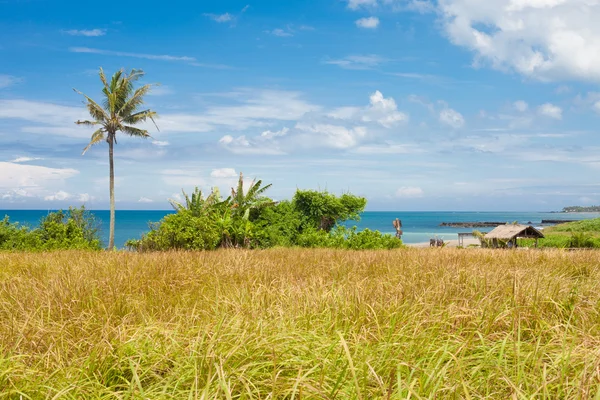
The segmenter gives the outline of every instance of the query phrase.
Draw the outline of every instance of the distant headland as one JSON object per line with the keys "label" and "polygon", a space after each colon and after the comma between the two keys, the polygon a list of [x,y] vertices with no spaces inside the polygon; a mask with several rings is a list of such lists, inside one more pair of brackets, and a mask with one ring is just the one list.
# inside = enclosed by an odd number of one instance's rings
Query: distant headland
{"label": "distant headland", "polygon": [[600,205],[596,206],[572,206],[564,207],[560,213],[575,213],[594,212],[599,212],[600,214]]}

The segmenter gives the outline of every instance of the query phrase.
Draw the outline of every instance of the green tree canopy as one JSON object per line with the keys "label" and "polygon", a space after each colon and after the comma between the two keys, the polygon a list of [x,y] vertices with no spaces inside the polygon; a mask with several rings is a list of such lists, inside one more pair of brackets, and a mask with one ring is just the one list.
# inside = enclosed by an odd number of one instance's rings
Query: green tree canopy
{"label": "green tree canopy", "polygon": [[314,228],[328,232],[338,223],[350,220],[359,220],[361,211],[362,213],[368,201],[365,198],[346,193],[338,197],[326,191],[302,190],[297,190],[293,199],[294,206],[309,222]]}

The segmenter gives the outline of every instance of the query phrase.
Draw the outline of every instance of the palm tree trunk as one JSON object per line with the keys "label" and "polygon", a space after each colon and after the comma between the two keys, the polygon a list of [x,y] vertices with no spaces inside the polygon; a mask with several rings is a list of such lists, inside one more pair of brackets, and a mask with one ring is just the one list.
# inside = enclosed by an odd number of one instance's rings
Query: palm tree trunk
{"label": "palm tree trunk", "polygon": [[115,208],[114,185],[114,161],[113,157],[114,135],[108,133],[109,157],[109,163],[110,171],[109,180],[110,202],[110,217],[109,238],[108,249],[109,251],[114,249],[114,243],[115,221]]}

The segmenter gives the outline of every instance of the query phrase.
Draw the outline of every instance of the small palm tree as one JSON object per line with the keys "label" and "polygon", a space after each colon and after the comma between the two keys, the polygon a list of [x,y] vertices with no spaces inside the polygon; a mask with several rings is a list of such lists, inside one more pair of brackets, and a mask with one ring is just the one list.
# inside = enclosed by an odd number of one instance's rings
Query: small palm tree
{"label": "small palm tree", "polygon": [[252,181],[246,193],[244,193],[243,180],[243,174],[240,172],[237,189],[231,188],[231,194],[232,208],[234,209],[236,217],[237,215],[248,221],[251,210],[258,209],[268,206],[273,205],[273,201],[267,197],[263,197],[262,194],[272,186],[272,183],[262,187],[262,180]]}
{"label": "small palm tree", "polygon": [[74,90],[85,97],[85,103],[92,120],[76,121],[77,125],[96,126],[101,126],[92,134],[90,142],[85,148],[83,154],[92,146],[104,140],[108,143],[109,151],[109,161],[110,221],[108,249],[114,249],[115,210],[113,146],[117,143],[116,133],[121,132],[130,136],[145,138],[150,137],[148,131],[132,126],[150,119],[155,125],[154,120],[158,115],[150,109],[140,109],[144,103],[144,96],[149,93],[152,85],[147,84],[135,89],[133,84],[145,74],[142,70],[133,70],[128,74],[122,70],[115,72],[109,84],[101,67],[99,73],[103,87],[102,91],[104,96],[101,106],[89,97],[74,88]]}

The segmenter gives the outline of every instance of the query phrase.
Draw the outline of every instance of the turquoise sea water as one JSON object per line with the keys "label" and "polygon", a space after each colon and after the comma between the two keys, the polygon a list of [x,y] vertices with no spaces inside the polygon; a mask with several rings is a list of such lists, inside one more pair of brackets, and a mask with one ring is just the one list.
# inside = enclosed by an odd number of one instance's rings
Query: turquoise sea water
{"label": "turquoise sea water", "polygon": [[[405,243],[412,243],[427,242],[430,238],[437,237],[446,240],[452,240],[457,239],[457,232],[470,232],[474,229],[468,228],[464,229],[438,226],[443,222],[474,222],[478,221],[507,222],[511,223],[515,221],[536,226],[540,226],[542,219],[569,220],[596,218],[600,216],[598,213],[583,213],[571,214],[540,212],[409,212],[394,211],[390,212],[365,212],[359,222],[350,221],[347,225],[356,225],[360,229],[378,230],[385,233],[395,233],[392,222],[396,217],[402,220],[404,234],[402,238]],[[129,239],[140,237],[142,233],[147,232],[149,222],[156,222],[172,211],[140,211],[116,210],[116,220],[115,243],[118,247],[123,247],[125,242]],[[41,218],[49,212],[45,210],[0,210],[0,217],[8,215],[11,222],[17,222],[33,227],[37,226]],[[101,224],[102,239],[107,243],[108,239],[109,212],[105,210],[92,211]],[[479,229],[484,232],[492,228]]]}

